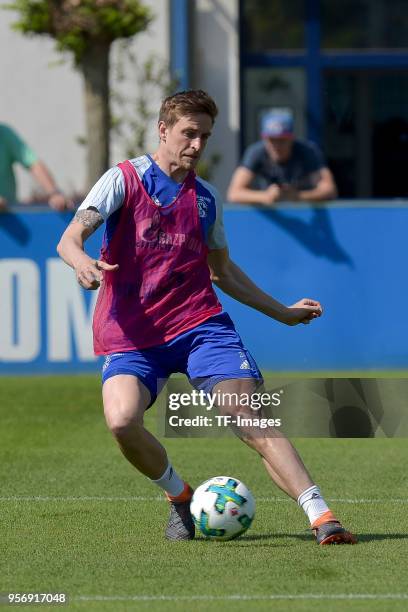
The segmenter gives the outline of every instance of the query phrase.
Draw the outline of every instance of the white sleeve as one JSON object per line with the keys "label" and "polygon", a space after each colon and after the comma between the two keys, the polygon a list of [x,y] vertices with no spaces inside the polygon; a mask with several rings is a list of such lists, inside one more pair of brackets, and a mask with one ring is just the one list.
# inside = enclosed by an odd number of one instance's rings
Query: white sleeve
{"label": "white sleeve", "polygon": [[223,218],[223,203],[220,195],[218,191],[212,188],[213,193],[214,193],[216,209],[216,216],[214,224],[210,228],[208,234],[207,245],[210,250],[222,249],[227,247],[227,242],[225,234]]}
{"label": "white sleeve", "polygon": [[97,182],[92,188],[77,210],[85,210],[91,207],[96,208],[105,221],[110,215],[123,205],[125,194],[125,186],[123,174],[119,167],[116,166],[108,170]]}

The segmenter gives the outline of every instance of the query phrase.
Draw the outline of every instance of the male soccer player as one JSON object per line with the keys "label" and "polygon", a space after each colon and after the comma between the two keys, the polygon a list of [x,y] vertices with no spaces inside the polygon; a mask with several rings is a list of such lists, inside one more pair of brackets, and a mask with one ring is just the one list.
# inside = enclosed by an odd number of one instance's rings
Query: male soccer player
{"label": "male soccer player", "polygon": [[[214,100],[200,89],[178,93],[165,99],[161,106],[158,124],[159,144],[155,153],[128,160],[107,171],[86,197],[58,245],[59,255],[75,270],[79,284],[86,289],[100,288],[93,324],[95,354],[107,356],[103,367],[103,398],[106,421],[122,452],[132,465],[164,490],[170,503],[170,515],[165,536],[171,540],[189,540],[195,536],[189,506],[193,490],[175,471],[162,445],[143,425],[143,414],[155,400],[162,384],[174,372],[184,372],[197,389],[222,396],[229,393],[238,398],[254,392],[263,381],[255,361],[243,345],[230,318],[223,310],[212,287],[212,282],[236,299],[287,325],[310,322],[323,312],[318,301],[305,298],[288,308],[260,290],[229,257],[223,229],[220,197],[213,187],[195,175],[194,170],[209,138],[218,111]],[[269,474],[279,487],[298,502],[307,515],[319,544],[355,542],[354,537],[344,529],[329,509],[293,446],[278,430],[271,428],[261,436],[247,428],[237,432],[240,438],[259,453]],[[84,242],[104,221],[106,227],[100,259],[95,261],[84,252]],[[221,402],[219,408],[223,414],[249,416],[251,411],[244,405]]]}

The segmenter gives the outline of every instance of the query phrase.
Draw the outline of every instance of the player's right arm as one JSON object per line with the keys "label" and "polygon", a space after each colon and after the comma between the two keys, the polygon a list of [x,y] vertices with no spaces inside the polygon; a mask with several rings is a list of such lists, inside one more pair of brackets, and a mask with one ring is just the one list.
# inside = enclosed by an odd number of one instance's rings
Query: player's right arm
{"label": "player's right arm", "polygon": [[124,192],[123,176],[119,168],[115,167],[106,172],[93,187],[62,236],[57,248],[57,252],[66,263],[74,269],[79,283],[85,289],[97,289],[103,279],[103,270],[112,271],[118,269],[118,264],[111,265],[103,261],[93,259],[87,255],[84,249],[85,242],[100,226],[107,218],[111,214],[123,204]]}
{"label": "player's right arm", "polygon": [[86,254],[84,248],[84,244],[87,238],[93,234],[103,222],[102,216],[95,210],[90,209],[78,211],[70,224],[63,234],[56,250],[63,260],[75,270],[78,283],[84,288],[93,290],[98,288],[103,278],[102,270],[116,270],[119,265],[111,265],[99,260],[93,259]]}

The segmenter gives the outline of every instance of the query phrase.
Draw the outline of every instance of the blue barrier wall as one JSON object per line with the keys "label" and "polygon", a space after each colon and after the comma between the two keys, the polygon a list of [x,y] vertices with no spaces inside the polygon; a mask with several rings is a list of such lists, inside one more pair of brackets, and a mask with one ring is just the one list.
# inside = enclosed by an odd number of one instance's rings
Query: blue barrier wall
{"label": "blue barrier wall", "polygon": [[[275,370],[398,369],[408,368],[408,335],[405,312],[408,294],[404,273],[408,262],[405,236],[408,219],[408,205],[391,203],[350,205],[341,203],[321,207],[293,206],[266,211],[242,207],[225,209],[225,223],[232,257],[257,284],[282,302],[290,304],[305,296],[319,299],[325,308],[324,317],[308,326],[286,327],[220,294],[223,305],[233,318],[244,340],[253,353],[261,367]],[[68,213],[60,214],[41,208],[31,209],[17,208],[0,216],[0,373],[64,372],[97,370],[100,364],[92,355],[91,320],[96,293],[82,291],[77,284],[73,272],[58,259],[55,250],[56,243],[71,217]],[[101,228],[87,243],[91,256],[97,255],[102,233]]]}
{"label": "blue barrier wall", "polygon": [[225,307],[231,311],[244,339],[251,348],[262,366],[279,370],[390,369],[408,368],[408,331],[404,313],[408,292],[405,276],[408,260],[406,242],[408,206],[389,203],[374,206],[366,205],[332,205],[314,208],[306,207],[265,211],[244,209],[229,211],[225,219],[232,257],[260,286],[286,304],[290,304],[302,297],[318,298],[325,310],[323,317],[307,326],[286,327],[278,324],[228,298],[223,300]]}

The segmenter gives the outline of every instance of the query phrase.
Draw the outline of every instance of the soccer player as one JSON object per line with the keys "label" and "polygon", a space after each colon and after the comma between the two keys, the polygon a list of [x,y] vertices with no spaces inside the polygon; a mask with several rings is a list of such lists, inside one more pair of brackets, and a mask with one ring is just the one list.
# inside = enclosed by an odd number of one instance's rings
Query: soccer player
{"label": "soccer player", "polygon": [[[170,515],[165,536],[171,540],[189,540],[195,536],[189,506],[193,491],[174,469],[163,446],[144,426],[143,414],[154,402],[165,380],[174,372],[183,372],[197,389],[222,396],[231,393],[238,398],[256,391],[262,382],[262,376],[253,358],[243,345],[228,314],[224,312],[213,289],[212,283],[239,301],[286,325],[307,324],[322,314],[322,308],[317,300],[303,299],[288,308],[259,289],[229,257],[223,226],[221,200],[214,187],[196,176],[194,170],[210,136],[218,110],[212,98],[201,89],[178,93],[165,99],[161,106],[158,123],[159,144],[155,153],[128,160],[107,171],[91,190],[63,235],[58,246],[59,255],[75,270],[78,282],[85,289],[100,289],[93,322],[95,354],[106,356],[102,373],[104,410],[107,424],[127,460],[165,492],[170,503]],[[262,434],[247,428],[237,432],[241,439],[259,453],[268,472],[276,484],[303,507],[319,544],[350,543],[356,541],[330,511],[291,443],[275,427]],[[93,260],[84,251],[84,242],[105,220],[106,226],[100,259]],[[222,414],[248,416],[251,412],[247,406],[221,402],[218,406]]]}

